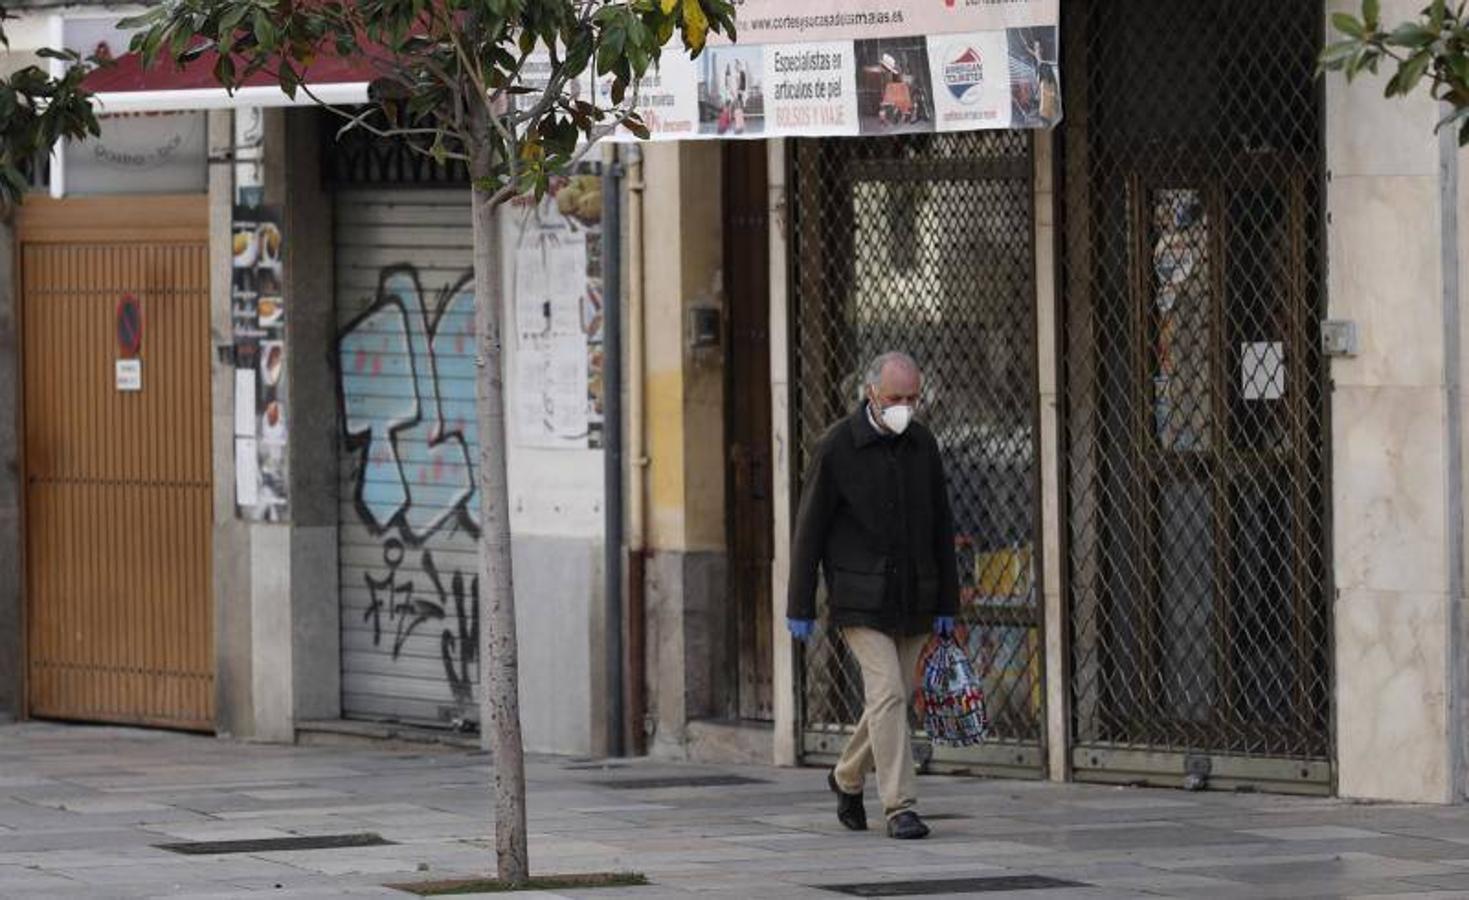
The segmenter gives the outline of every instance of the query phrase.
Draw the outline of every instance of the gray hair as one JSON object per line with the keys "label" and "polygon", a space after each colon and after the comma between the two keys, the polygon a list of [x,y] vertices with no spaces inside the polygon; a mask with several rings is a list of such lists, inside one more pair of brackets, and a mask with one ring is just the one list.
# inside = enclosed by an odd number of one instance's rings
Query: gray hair
{"label": "gray hair", "polygon": [[874,358],[867,368],[863,387],[877,387],[880,383],[883,371],[890,364],[898,364],[912,369],[912,371],[922,373],[914,358],[900,351],[887,351]]}

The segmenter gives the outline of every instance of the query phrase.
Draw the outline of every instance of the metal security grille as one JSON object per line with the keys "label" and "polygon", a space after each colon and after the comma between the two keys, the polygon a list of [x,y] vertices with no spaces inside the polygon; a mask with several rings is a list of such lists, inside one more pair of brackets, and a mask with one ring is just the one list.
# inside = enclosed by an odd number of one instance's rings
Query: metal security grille
{"label": "metal security grille", "polygon": [[[317,117],[320,131],[321,170],[327,183],[339,187],[468,187],[470,181],[467,164],[456,159],[440,163],[418,151],[403,137],[387,138],[379,137],[361,128],[341,132],[346,120],[339,115],[323,112]],[[366,107],[357,107],[352,110],[354,114],[362,112]]]}
{"label": "metal security grille", "polygon": [[[804,473],[823,430],[856,407],[866,364],[880,352],[896,348],[913,354],[926,374],[921,415],[943,447],[956,521],[962,590],[961,636],[986,684],[995,739],[985,747],[961,751],[937,747],[932,761],[1013,774],[1038,774],[1042,769],[1041,615],[1033,559],[1037,526],[1035,297],[1031,137],[1018,131],[856,140],[795,141],[791,175],[792,403],[797,467]],[[805,653],[803,699],[804,747],[808,761],[837,753],[862,710],[860,671],[837,634],[823,631]]]}
{"label": "metal security grille", "polygon": [[1321,105],[1313,68],[1323,13],[1315,0],[1111,0],[1067,3],[1064,17],[1069,92],[1064,137],[1063,275],[1068,564],[1073,761],[1078,777],[1175,782],[1192,773],[1220,784],[1255,783],[1277,788],[1322,790],[1330,781],[1325,419],[1319,326],[1323,304]]}

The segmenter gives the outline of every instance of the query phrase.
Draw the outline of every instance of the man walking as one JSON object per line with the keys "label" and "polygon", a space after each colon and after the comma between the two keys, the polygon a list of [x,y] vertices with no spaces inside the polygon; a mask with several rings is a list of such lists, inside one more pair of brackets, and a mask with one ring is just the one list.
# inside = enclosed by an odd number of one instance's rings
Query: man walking
{"label": "man walking", "polygon": [[951,635],[959,599],[952,518],[939,448],[931,431],[911,420],[921,392],[921,373],[911,357],[894,351],[878,356],[867,369],[863,404],[821,437],[805,481],[793,541],[788,603],[788,627],[796,639],[808,640],[814,628],[818,568],[824,574],[829,594],[829,624],[840,632],[862,668],[864,712],[838,763],[828,774],[828,785],[838,796],[838,818],[849,830],[867,829],[862,793],[867,772],[875,771],[890,838],[923,839],[930,831],[915,810],[917,797],[907,711],[917,660],[930,632]]}

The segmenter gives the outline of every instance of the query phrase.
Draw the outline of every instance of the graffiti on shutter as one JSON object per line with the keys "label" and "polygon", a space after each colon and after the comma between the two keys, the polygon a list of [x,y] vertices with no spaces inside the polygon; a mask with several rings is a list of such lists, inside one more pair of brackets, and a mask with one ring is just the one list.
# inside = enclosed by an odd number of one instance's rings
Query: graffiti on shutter
{"label": "graffiti on shutter", "polygon": [[475,412],[474,308],[467,198],[462,191],[340,192],[337,207],[338,310],[342,319],[337,354],[343,444],[340,530],[342,610],[343,706],[345,715],[467,727],[477,720],[478,651],[480,620],[477,540],[480,530],[476,467],[478,448]]}

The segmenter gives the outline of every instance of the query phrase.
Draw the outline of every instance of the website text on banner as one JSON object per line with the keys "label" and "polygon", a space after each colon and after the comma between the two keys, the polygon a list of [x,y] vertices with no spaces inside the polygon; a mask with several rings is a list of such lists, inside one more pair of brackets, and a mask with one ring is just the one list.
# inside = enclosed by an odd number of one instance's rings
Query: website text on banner
{"label": "website text on banner", "polygon": [[[841,136],[1054,127],[1061,119],[1057,0],[813,0],[804,4],[781,0],[745,0],[738,6],[739,42],[711,44],[697,60],[671,53],[639,84],[638,110],[653,140]],[[597,85],[606,103],[611,83]],[[632,140],[630,133],[620,132],[613,139]]]}
{"label": "website text on banner", "polygon": [[738,40],[743,43],[760,44],[803,41],[848,40],[987,31],[1002,31],[1014,28],[1053,27],[1058,23],[1058,0],[803,0],[736,0]]}

